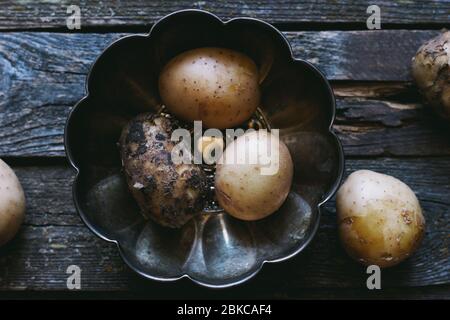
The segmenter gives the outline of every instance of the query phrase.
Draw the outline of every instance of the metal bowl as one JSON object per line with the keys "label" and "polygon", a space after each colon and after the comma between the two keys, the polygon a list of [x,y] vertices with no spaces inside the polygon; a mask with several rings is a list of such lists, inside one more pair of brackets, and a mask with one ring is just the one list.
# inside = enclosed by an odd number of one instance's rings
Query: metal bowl
{"label": "metal bowl", "polygon": [[[265,22],[250,18],[238,18],[223,22],[213,14],[197,10],[184,10],[168,15],[155,24],[148,35],[134,35],[122,38],[109,46],[94,63],[87,79],[87,95],[75,106],[68,119],[65,134],[65,146],[68,159],[77,172],[73,187],[74,202],[82,219],[95,234],[108,241],[116,243],[124,260],[134,271],[147,278],[164,281],[171,281],[187,277],[199,284],[210,287],[226,287],[239,284],[253,277],[266,262],[279,262],[296,255],[306,247],[316,233],[320,218],[320,206],[334,194],[342,178],[344,162],[342,148],[331,128],[335,113],[335,102],[332,90],[324,75],[308,62],[293,57],[289,43],[280,31]],[[122,128],[127,121],[141,112],[156,111],[160,104],[157,82],[160,70],[169,59],[185,50],[206,46],[227,47],[246,53],[256,62],[260,70],[262,94],[261,112],[271,127],[280,129],[280,136],[289,148],[294,161],[295,172],[291,192],[280,210],[267,218],[254,222],[246,222],[235,219],[225,213],[205,212],[180,229],[168,229],[143,218],[128,190],[121,172],[121,162],[117,144]]]}

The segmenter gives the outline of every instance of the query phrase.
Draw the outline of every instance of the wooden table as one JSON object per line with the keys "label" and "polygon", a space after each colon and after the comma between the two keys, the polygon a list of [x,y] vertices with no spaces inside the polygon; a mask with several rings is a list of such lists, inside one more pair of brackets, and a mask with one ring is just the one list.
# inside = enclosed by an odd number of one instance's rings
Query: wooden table
{"label": "wooden table", "polygon": [[[450,298],[450,126],[442,122],[422,103],[411,81],[409,70],[411,58],[421,43],[439,33],[439,29],[450,24],[450,2],[446,0],[424,1],[375,1],[381,8],[381,30],[366,30],[367,1],[267,1],[154,1],[75,1],[80,5],[82,16],[82,29],[71,31],[66,28],[67,7],[72,1],[28,1],[3,0],[0,6],[0,156],[15,169],[25,189],[27,200],[27,213],[25,223],[14,241],[0,250],[0,298],[53,297],[246,298]],[[382,290],[370,291],[366,288],[366,270],[348,258],[339,244],[337,237],[334,201],[330,201],[323,211],[320,229],[311,245],[301,254],[288,262],[266,266],[256,278],[239,287],[225,290],[207,290],[185,280],[175,283],[163,284],[141,279],[126,267],[114,246],[99,239],[82,223],[73,206],[71,188],[74,173],[66,162],[63,143],[63,131],[66,118],[72,107],[85,93],[85,77],[93,61],[110,42],[130,33],[146,33],[157,19],[173,11],[186,8],[206,9],[226,19],[238,16],[249,16],[264,19],[284,31],[291,43],[296,56],[313,62],[325,73],[332,83],[337,99],[337,117],[334,127],[345,148],[347,174],[358,169],[370,169],[396,176],[411,186],[419,197],[427,220],[426,236],[421,247],[414,256],[399,266],[382,272]],[[74,263],[82,268],[82,289],[76,293],[66,288],[66,268]]]}

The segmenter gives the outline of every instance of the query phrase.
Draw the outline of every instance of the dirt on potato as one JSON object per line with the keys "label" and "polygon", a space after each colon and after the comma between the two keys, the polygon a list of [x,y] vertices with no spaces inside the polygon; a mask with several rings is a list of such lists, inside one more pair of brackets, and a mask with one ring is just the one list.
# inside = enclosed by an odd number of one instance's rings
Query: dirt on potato
{"label": "dirt on potato", "polygon": [[181,125],[178,121],[162,116],[149,113],[139,115],[124,128],[120,139],[121,157],[128,186],[145,216],[153,219],[162,225],[177,228],[182,226],[195,215],[201,212],[205,204],[208,185],[206,175],[198,164],[176,164],[172,161],[171,152],[176,143],[171,140],[171,133]]}

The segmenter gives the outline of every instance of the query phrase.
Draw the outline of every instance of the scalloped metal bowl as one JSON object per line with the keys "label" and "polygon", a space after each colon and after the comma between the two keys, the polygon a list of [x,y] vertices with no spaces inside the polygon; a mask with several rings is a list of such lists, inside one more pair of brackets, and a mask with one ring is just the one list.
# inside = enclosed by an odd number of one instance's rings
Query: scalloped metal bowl
{"label": "scalloped metal bowl", "polygon": [[[202,285],[212,287],[226,287],[241,283],[255,275],[265,262],[282,261],[302,251],[314,236],[319,225],[320,207],[336,191],[343,173],[343,153],[340,143],[331,130],[335,112],[334,96],[326,79],[316,68],[306,61],[294,59],[289,44],[280,32],[270,25],[256,19],[239,18],[224,22],[210,13],[196,10],[185,10],[167,16],[156,23],[148,35],[135,35],[123,38],[110,45],[95,62],[87,80],[87,95],[76,105],[68,119],[65,135],[66,152],[70,162],[77,171],[73,192],[76,207],[83,220],[92,231],[103,239],[116,243],[125,262],[135,271],[145,277],[163,281],[169,281],[187,277]],[[239,221],[224,213],[205,213],[192,220],[180,230],[172,230],[143,219],[136,204],[129,193],[121,173],[121,163],[117,143],[122,128],[129,119],[142,112],[156,109],[161,104],[157,89],[157,81],[160,70],[171,57],[189,49],[204,46],[229,47],[245,53],[254,59],[260,69],[262,94],[261,110],[272,128],[279,128],[281,137],[288,146],[294,161],[295,171],[292,190],[281,209],[266,219],[254,222]]]}

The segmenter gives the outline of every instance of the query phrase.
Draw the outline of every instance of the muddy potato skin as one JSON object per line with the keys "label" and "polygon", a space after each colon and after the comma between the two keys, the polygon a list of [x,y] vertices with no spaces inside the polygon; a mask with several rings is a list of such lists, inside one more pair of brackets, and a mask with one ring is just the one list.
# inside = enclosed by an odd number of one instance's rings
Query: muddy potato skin
{"label": "muddy potato skin", "polygon": [[[227,146],[221,158],[216,166],[215,189],[217,199],[221,207],[229,214],[239,219],[250,221],[261,219],[271,214],[279,209],[286,199],[289,193],[292,182],[293,174],[293,163],[289,152],[285,144],[270,133],[267,135],[258,137],[257,132],[243,135]],[[231,159],[239,159],[240,163],[244,163],[245,159],[245,152],[253,153],[257,153],[256,145],[266,145],[269,139],[277,139],[279,143],[279,147],[277,151],[279,155],[279,169],[274,175],[261,175],[261,164],[233,164]],[[247,147],[245,141],[246,137],[248,142]]]}
{"label": "muddy potato skin", "polygon": [[173,114],[186,121],[202,120],[204,127],[223,129],[235,127],[251,117],[259,104],[260,98],[258,69],[253,61],[244,54],[228,49],[211,47],[194,49],[180,54],[174,58],[165,66],[160,74],[159,83],[159,90],[162,101]]}
{"label": "muddy potato skin", "polygon": [[120,139],[121,157],[128,186],[145,216],[153,219],[161,225],[174,228],[181,227],[195,215],[202,211],[204,204],[204,198],[207,187],[206,176],[198,165],[190,164],[174,164],[171,159],[171,151],[175,144],[170,139],[172,131],[179,127],[179,123],[175,120],[149,113],[139,115],[124,128]]}
{"label": "muddy potato skin", "polygon": [[437,112],[443,118],[450,120],[450,31],[447,31],[429,41],[420,47],[412,61],[412,74],[418,87],[427,101]]}
{"label": "muddy potato skin", "polygon": [[413,191],[404,183],[393,177],[367,170],[361,170],[352,173],[338,191],[336,200],[340,238],[344,247],[350,256],[356,260],[366,265],[374,264],[383,267],[389,267],[399,263],[411,255],[421,242],[425,227],[425,222],[419,202]]}
{"label": "muddy potato skin", "polygon": [[23,189],[17,177],[11,168],[4,162],[0,158],[0,246],[4,245],[12,239],[18,231],[24,219],[25,209],[25,198]]}

